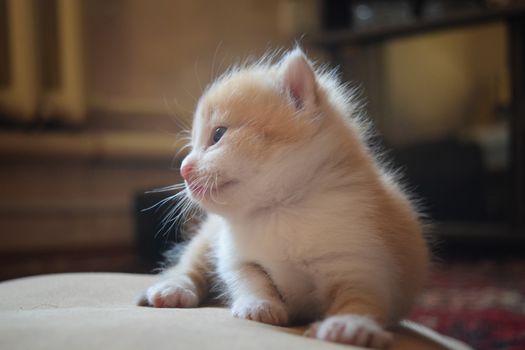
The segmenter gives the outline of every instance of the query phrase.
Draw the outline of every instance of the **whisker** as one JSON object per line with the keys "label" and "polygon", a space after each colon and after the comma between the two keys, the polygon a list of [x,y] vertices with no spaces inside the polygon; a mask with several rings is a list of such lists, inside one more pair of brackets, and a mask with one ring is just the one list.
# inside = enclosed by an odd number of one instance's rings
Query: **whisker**
{"label": "whisker", "polygon": [[212,200],[214,202],[218,204],[224,205],[226,203],[218,201],[214,196],[213,193],[214,189],[217,195],[218,193],[218,175],[219,174],[215,173],[214,181],[210,190],[210,197]]}
{"label": "whisker", "polygon": [[173,117],[173,121],[176,125],[178,128],[183,130],[188,128],[180,117],[177,116],[177,114],[171,106],[169,105],[168,100],[165,95],[164,93],[163,96],[163,102],[165,106],[165,107],[168,111]]}
{"label": "whisker", "polygon": [[182,130],[180,130],[177,134],[177,136],[183,139],[191,140],[191,130],[190,128],[186,128]]}
{"label": "whisker", "polygon": [[217,174],[215,174],[213,181],[210,188],[210,197],[213,202],[218,203],[218,202],[214,196],[213,191],[216,190],[217,190]]}
{"label": "whisker", "polygon": [[184,222],[182,223],[185,224],[191,220],[192,220],[196,213],[197,214],[199,210],[200,209],[196,206],[190,206],[188,210],[188,213]]}
{"label": "whisker", "polygon": [[183,183],[178,183],[180,184],[176,184],[164,187],[154,189],[146,191],[145,193],[147,194],[154,193],[166,192],[170,191],[177,190],[181,189],[185,187],[185,184]]}
{"label": "whisker", "polygon": [[154,208],[158,209],[157,210],[161,207],[166,203],[170,201],[176,197],[176,195],[171,195],[173,196],[169,196],[163,199],[149,207],[142,209],[141,208],[141,212],[145,212]]}
{"label": "whisker", "polygon": [[177,158],[179,154],[185,150],[185,149],[190,148],[193,146],[189,143],[186,144],[181,147],[180,148],[176,153],[174,157]]}
{"label": "whisker", "polygon": [[184,200],[184,196],[179,193],[178,193],[172,197],[170,201],[166,203],[168,205],[164,208],[159,207],[155,210],[157,211],[162,209],[161,215],[164,216],[163,222],[168,216],[173,215],[173,210],[178,210],[179,205],[180,207],[180,202]]}
{"label": "whisker", "polygon": [[185,195],[174,205],[164,217],[160,224],[160,228],[159,228],[155,237],[159,234],[169,235],[173,228],[180,220],[180,219],[186,210],[187,202],[190,201],[185,194],[186,193],[180,192]]}
{"label": "whisker", "polygon": [[216,60],[219,50],[221,47],[223,42],[221,41],[220,41],[217,46],[214,53],[212,61],[212,65],[210,75],[210,81],[213,81],[216,76],[215,66],[216,62]]}
{"label": "whisker", "polygon": [[201,200],[205,198],[204,197],[209,188],[209,184],[210,178],[206,176],[204,185],[202,186],[202,190],[199,194]]}
{"label": "whisker", "polygon": [[[181,214],[184,214],[185,218],[185,219],[182,224],[183,225],[185,224],[192,219],[194,215],[197,211],[198,207],[193,201],[189,200],[188,201],[185,205],[185,207],[181,210]],[[179,219],[181,219],[183,215],[181,215]]]}
{"label": "whisker", "polygon": [[[177,98],[173,97],[172,102],[174,103],[178,110],[185,112],[189,115],[193,115],[194,111],[186,108],[179,102]],[[189,120],[185,117],[181,117],[183,118],[178,118],[179,122],[183,124],[184,127],[182,128],[181,132],[187,131],[191,131],[191,120]],[[187,90],[186,92],[188,94],[189,94]],[[192,98],[194,98],[193,95]]]}
{"label": "whisker", "polygon": [[194,72],[195,76],[200,88],[200,92],[203,93],[204,91],[204,89],[202,83],[198,74],[198,60],[196,60],[194,66]]}
{"label": "whisker", "polygon": [[223,56],[217,68],[217,73],[221,72],[221,71],[226,59],[226,55],[223,55]]}
{"label": "whisker", "polygon": [[192,99],[195,104],[199,101],[199,98],[198,98],[194,95],[187,89],[183,87],[182,86],[182,91],[189,97]]}

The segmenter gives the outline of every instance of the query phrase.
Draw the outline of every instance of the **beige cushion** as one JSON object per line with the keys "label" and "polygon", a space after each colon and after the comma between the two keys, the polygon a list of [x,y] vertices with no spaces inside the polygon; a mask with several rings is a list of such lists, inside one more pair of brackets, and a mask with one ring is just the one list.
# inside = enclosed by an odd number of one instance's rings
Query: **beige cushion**
{"label": "beige cushion", "polygon": [[[155,276],[112,273],[79,273],[50,275],[25,278],[0,283],[0,349],[51,349],[55,350],[68,349],[146,349],[151,350],[172,349],[237,349],[241,350],[260,349],[264,350],[275,349],[351,349],[352,347],[323,342],[301,336],[304,329],[296,328],[281,328],[233,318],[228,309],[216,307],[205,307],[193,309],[159,309],[134,306],[137,295],[155,280]],[[395,333],[394,349],[469,349],[463,345],[420,326],[407,324]]]}

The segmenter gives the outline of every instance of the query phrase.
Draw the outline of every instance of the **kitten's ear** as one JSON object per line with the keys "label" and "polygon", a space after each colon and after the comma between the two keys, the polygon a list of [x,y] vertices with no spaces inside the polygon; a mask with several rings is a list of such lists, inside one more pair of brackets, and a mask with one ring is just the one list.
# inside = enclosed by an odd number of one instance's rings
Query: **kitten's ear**
{"label": "kitten's ear", "polygon": [[281,76],[284,87],[298,109],[308,108],[316,103],[316,92],[317,88],[316,84],[315,74],[312,67],[301,49],[295,49],[284,57],[281,63]]}

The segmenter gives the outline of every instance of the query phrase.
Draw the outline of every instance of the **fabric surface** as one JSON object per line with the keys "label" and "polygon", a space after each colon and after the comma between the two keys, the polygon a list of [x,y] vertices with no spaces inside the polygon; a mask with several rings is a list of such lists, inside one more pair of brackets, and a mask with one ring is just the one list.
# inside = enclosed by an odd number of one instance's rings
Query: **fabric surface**
{"label": "fabric surface", "polygon": [[[81,273],[49,275],[24,278],[0,283],[0,349],[55,349],[124,349],[128,350],[141,349],[212,349],[216,350],[287,349],[358,349],[353,347],[329,343],[303,337],[301,328],[282,328],[233,318],[228,309],[217,307],[204,307],[192,309],[159,309],[134,306],[137,295],[154,281],[155,276],[112,273]],[[406,323],[396,331],[393,349],[430,349],[469,349],[463,345],[417,324]]]}

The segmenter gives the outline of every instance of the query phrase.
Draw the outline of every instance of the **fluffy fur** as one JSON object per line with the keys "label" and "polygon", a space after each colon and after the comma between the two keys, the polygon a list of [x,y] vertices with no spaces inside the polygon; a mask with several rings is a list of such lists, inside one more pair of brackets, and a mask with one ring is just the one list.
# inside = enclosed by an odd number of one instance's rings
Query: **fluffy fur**
{"label": "fluffy fur", "polygon": [[[269,60],[231,70],[209,86],[199,101],[195,114],[191,140],[192,149],[182,163],[181,171],[186,181],[185,195],[209,214],[184,251],[178,263],[164,272],[160,281],[147,290],[141,303],[158,307],[196,307],[205,299],[215,276],[223,285],[223,293],[235,317],[279,325],[286,325],[297,322],[313,322],[307,334],[324,340],[380,348],[387,348],[392,338],[386,329],[396,324],[408,311],[423,282],[427,267],[427,249],[422,234],[422,227],[414,207],[395,181],[377,162],[365,142],[366,134],[348,90],[340,84],[333,73],[316,70],[300,49],[294,49],[275,64]],[[212,141],[217,127],[228,128],[218,142]]]}

